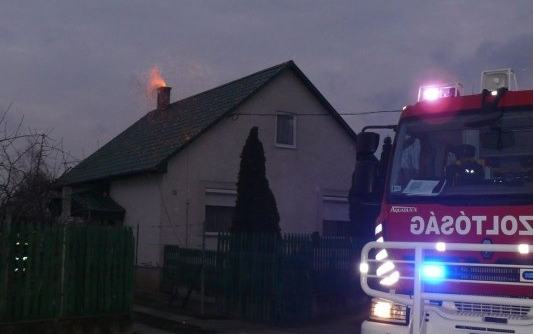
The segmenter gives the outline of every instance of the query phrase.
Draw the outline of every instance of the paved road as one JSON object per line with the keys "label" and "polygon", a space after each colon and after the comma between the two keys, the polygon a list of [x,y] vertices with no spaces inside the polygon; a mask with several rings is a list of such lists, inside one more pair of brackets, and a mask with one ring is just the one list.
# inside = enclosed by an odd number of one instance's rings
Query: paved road
{"label": "paved road", "polygon": [[[296,326],[280,327],[254,323],[233,319],[201,319],[170,312],[158,310],[138,305],[134,305],[134,318],[133,333],[138,334],[158,334],[195,333],[199,334],[206,333],[237,334],[359,334],[361,323],[365,317],[366,310],[357,313],[325,319],[317,319],[310,323],[303,325]],[[164,331],[155,327],[165,327]],[[147,326],[146,322],[152,324]],[[141,320],[146,323],[140,323]]]}

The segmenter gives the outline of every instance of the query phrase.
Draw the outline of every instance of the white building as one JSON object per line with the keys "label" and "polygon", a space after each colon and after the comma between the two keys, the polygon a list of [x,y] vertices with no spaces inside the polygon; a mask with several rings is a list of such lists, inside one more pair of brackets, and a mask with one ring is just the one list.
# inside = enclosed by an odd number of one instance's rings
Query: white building
{"label": "white building", "polygon": [[[138,286],[157,288],[164,244],[172,244],[192,248],[200,248],[204,228],[208,248],[216,245],[217,232],[228,230],[236,197],[236,185],[242,148],[251,128],[256,125],[265,150],[267,178],[277,202],[282,233],[292,232],[311,233],[316,231],[323,234],[334,235],[346,230],[349,219],[347,198],[355,161],[355,133],[293,62],[289,61],[204,92],[173,103],[169,103],[170,89],[160,90],[157,109],[153,110],[60,178],[57,183],[66,189],[63,203],[71,203],[71,215],[89,217],[88,210],[101,221],[120,223],[132,227],[137,239]],[[69,215],[68,209],[63,213]]]}

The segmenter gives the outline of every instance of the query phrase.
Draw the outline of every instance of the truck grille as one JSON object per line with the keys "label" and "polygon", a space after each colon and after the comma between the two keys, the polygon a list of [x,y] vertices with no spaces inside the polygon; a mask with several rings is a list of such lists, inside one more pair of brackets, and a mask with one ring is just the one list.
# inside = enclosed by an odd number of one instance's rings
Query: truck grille
{"label": "truck grille", "polygon": [[448,267],[448,278],[464,280],[472,280],[494,282],[520,282],[520,268],[508,268],[484,266],[471,266],[467,265],[457,266],[452,265]]}
{"label": "truck grille", "polygon": [[506,305],[483,304],[481,303],[458,302],[454,303],[458,311],[463,312],[471,312],[478,313],[499,315],[506,316],[525,316],[530,312],[531,307],[520,306]]}

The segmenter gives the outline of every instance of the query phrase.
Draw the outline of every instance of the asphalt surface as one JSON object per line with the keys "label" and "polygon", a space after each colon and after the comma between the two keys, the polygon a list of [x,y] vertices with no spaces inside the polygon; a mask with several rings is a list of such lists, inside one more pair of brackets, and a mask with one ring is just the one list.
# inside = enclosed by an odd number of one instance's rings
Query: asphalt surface
{"label": "asphalt surface", "polygon": [[135,298],[142,303],[135,304],[133,308],[133,334],[202,334],[209,333],[232,334],[349,334],[359,334],[362,321],[365,319],[368,309],[365,303],[358,307],[315,318],[306,323],[302,324],[283,326],[278,326],[222,317],[211,314],[208,308],[208,314],[201,316],[193,304],[188,311],[178,308],[169,308],[167,304],[168,300],[162,299],[158,300],[152,296],[148,301],[145,295],[144,298]]}
{"label": "asphalt surface", "polygon": [[[360,333],[360,327],[364,317],[360,314],[351,314],[328,319],[314,320],[309,323],[299,325],[283,327],[254,323],[236,319],[205,319],[186,316],[136,305],[134,308],[134,316],[133,333],[138,334],[162,334],[193,333],[250,334],[325,334],[329,333],[352,334],[356,334]],[[140,315],[144,316],[148,315],[153,317],[150,324],[145,324],[146,320],[138,320]],[[158,328],[161,323],[166,329]],[[173,328],[170,323],[176,324]]]}

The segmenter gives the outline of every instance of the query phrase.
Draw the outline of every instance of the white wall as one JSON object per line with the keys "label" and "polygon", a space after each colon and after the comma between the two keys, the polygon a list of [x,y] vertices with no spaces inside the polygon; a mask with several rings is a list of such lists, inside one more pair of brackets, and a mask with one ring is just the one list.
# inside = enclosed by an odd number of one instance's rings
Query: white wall
{"label": "white wall", "polygon": [[160,245],[160,232],[162,228],[162,220],[161,216],[162,212],[162,203],[160,193],[160,182],[161,176],[155,175],[127,179],[113,182],[110,188],[110,196],[120,205],[126,210],[124,221],[124,225],[131,226],[138,246],[137,253],[137,265],[145,267],[158,266],[163,263],[162,252]]}
{"label": "white wall", "polygon": [[[355,143],[299,80],[291,73],[285,73],[237,110],[241,115],[223,120],[171,160],[168,165],[168,172],[162,176],[161,187],[164,208],[171,218],[170,225],[165,213],[161,213],[162,226],[160,243],[178,245],[197,248],[201,246],[202,224],[204,218],[205,188],[236,189],[241,151],[251,127],[258,126],[260,139],[265,149],[267,176],[276,199],[281,219],[280,223],[282,232],[298,232],[309,233],[322,230],[323,208],[323,196],[346,196],[350,187],[355,158]],[[278,110],[297,114],[297,149],[275,147],[275,114]],[[213,247],[215,240],[208,238],[208,247]]]}

